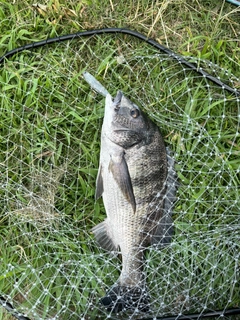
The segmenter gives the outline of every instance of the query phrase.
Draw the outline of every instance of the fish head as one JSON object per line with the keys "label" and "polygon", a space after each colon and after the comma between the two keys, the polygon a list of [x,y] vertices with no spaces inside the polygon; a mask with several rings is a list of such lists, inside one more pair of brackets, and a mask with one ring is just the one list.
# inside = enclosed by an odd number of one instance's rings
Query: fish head
{"label": "fish head", "polygon": [[105,112],[103,126],[103,134],[109,139],[116,144],[124,148],[128,148],[144,141],[148,140],[151,135],[153,124],[146,116],[136,104],[131,101],[119,90],[115,98],[113,98],[109,93],[106,97],[105,106]]}

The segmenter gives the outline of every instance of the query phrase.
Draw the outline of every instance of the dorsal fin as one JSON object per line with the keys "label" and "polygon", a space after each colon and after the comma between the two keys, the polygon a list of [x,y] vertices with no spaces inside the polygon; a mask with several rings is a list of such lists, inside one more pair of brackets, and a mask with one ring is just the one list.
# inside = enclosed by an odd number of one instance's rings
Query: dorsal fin
{"label": "dorsal fin", "polygon": [[179,185],[176,172],[174,167],[175,163],[174,159],[171,156],[170,148],[166,148],[167,154],[168,173],[166,181],[166,192],[164,198],[163,214],[161,219],[151,240],[151,244],[156,246],[160,248],[170,243],[174,232],[174,226],[172,218],[172,213],[174,205],[176,198],[176,192]]}

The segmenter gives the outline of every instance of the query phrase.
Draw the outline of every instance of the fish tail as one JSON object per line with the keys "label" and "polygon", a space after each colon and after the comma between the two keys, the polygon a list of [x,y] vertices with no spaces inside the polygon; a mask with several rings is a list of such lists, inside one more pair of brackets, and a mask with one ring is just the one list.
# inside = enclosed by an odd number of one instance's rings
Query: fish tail
{"label": "fish tail", "polygon": [[105,297],[101,298],[100,302],[107,310],[115,313],[122,311],[137,309],[142,312],[149,312],[150,300],[146,288],[136,287],[131,287],[121,286],[116,284],[109,290]]}

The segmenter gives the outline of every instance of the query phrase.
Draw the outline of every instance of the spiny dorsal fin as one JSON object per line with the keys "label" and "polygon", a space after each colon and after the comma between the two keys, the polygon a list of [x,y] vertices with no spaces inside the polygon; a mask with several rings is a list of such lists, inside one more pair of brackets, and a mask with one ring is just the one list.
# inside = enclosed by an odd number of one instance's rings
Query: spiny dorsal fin
{"label": "spiny dorsal fin", "polygon": [[166,192],[164,196],[163,216],[162,217],[151,240],[151,244],[156,246],[160,248],[170,243],[174,232],[174,226],[172,218],[172,212],[176,198],[176,192],[179,184],[177,180],[177,175],[174,167],[175,161],[170,155],[171,153],[169,149],[170,148],[166,148],[167,154],[168,169],[168,173],[166,181]]}

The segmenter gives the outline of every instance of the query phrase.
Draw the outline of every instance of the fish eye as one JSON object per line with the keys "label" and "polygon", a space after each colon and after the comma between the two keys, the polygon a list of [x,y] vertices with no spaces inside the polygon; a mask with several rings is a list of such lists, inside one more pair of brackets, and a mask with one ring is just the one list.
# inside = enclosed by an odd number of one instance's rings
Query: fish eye
{"label": "fish eye", "polygon": [[130,115],[134,118],[137,118],[140,114],[139,110],[135,108],[130,111]]}

